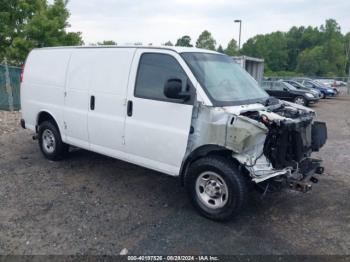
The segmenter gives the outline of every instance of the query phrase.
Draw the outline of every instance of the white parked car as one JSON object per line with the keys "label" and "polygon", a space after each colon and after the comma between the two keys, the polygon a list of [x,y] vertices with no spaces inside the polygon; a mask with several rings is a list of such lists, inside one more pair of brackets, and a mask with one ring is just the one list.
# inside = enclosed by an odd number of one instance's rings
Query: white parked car
{"label": "white parked car", "polygon": [[89,150],[181,178],[195,207],[206,217],[217,220],[228,219],[241,210],[249,195],[249,183],[268,191],[284,186],[305,192],[311,188],[310,177],[312,182],[318,182],[313,173],[322,173],[321,161],[311,158],[311,152],[319,150],[326,141],[327,132],[325,123],[313,121],[314,111],[305,107],[271,98],[258,85],[255,80],[228,56],[215,52],[193,48],[131,46],[133,47],[90,47],[44,48],[31,51],[26,61],[21,88],[22,115],[21,126],[35,132],[43,155],[50,160],[63,159],[70,145]]}

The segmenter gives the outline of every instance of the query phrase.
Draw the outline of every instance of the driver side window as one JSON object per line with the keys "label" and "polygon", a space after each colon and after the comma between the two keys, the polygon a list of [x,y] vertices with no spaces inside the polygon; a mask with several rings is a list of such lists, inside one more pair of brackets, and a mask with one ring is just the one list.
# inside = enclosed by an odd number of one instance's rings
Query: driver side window
{"label": "driver side window", "polygon": [[186,85],[187,81],[187,76],[178,62],[175,58],[170,55],[165,54],[151,53],[146,53],[141,56],[138,70],[134,94],[136,98],[137,97],[157,100],[166,101],[179,102],[168,98],[164,94],[164,86],[167,80],[174,78],[182,80],[182,90],[185,90]]}

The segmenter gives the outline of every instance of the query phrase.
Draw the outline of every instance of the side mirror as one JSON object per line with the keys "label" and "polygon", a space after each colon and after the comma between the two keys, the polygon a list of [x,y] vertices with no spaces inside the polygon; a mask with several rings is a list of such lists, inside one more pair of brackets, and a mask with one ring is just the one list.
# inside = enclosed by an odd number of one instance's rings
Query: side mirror
{"label": "side mirror", "polygon": [[184,101],[185,101],[189,100],[191,96],[189,92],[182,92],[182,81],[179,79],[170,79],[165,83],[164,90],[164,94],[167,98],[174,99],[180,99]]}
{"label": "side mirror", "polygon": [[284,91],[288,91],[288,88],[284,87],[283,88]]}

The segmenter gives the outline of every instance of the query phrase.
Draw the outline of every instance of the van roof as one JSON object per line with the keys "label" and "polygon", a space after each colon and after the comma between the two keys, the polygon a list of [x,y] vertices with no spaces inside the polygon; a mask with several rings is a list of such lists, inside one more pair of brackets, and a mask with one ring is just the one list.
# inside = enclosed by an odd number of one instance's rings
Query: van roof
{"label": "van roof", "polygon": [[106,48],[130,48],[155,49],[170,50],[174,51],[178,53],[191,52],[211,53],[220,54],[218,52],[210,50],[197,48],[193,47],[189,47],[171,46],[152,46],[146,45],[148,46],[142,45],[103,45],[99,46],[64,46],[50,47],[36,48],[36,50],[51,49],[81,49],[79,48],[85,49]]}

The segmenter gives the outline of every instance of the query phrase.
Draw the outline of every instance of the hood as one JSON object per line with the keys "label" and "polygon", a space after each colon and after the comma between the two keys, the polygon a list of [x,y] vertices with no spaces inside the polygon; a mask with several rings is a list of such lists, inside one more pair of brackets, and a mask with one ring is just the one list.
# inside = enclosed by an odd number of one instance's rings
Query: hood
{"label": "hood", "polygon": [[282,116],[279,114],[272,112],[274,110],[283,107],[288,110],[295,111],[297,111],[308,114],[315,115],[315,111],[307,107],[290,102],[282,100],[278,100],[279,102],[278,104],[271,106],[266,106],[257,103],[253,104],[237,106],[230,106],[221,108],[223,111],[230,114],[239,115],[249,112],[256,111],[269,117],[270,119],[275,120],[281,120],[289,118],[290,117]]}
{"label": "hood", "polygon": [[321,92],[319,90],[312,88],[313,89],[309,89],[316,94],[321,95]]}
{"label": "hood", "polygon": [[323,86],[317,86],[318,89],[325,92],[327,91],[328,92],[334,92],[332,88]]}

